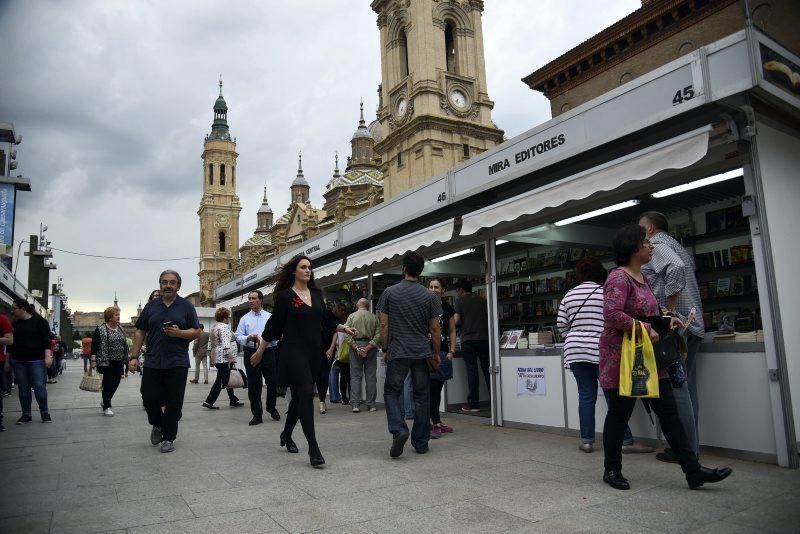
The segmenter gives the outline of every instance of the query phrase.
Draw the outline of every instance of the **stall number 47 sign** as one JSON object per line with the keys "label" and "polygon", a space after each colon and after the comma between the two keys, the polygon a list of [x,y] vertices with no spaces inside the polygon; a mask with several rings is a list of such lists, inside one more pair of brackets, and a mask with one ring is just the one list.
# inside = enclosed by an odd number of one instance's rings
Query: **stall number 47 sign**
{"label": "stall number 47 sign", "polygon": [[695,92],[692,84],[680,90],[676,91],[672,101],[673,106],[681,104],[685,101],[692,100],[695,96]]}

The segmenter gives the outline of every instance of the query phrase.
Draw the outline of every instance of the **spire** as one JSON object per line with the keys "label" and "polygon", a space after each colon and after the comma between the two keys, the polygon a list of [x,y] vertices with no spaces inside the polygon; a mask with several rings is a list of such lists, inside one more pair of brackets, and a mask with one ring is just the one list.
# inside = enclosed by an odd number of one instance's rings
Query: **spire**
{"label": "spire", "polygon": [[267,196],[267,189],[265,185],[264,190],[262,203],[261,205],[257,212],[258,214],[265,213],[273,213],[272,209],[271,208],[268,203]]}
{"label": "spire", "polygon": [[114,297],[114,307],[118,307],[118,303],[117,294],[115,290]]}
{"label": "spire", "polygon": [[297,174],[295,179],[291,185],[292,187],[299,186],[310,187],[303,174],[302,163],[302,154],[300,151],[298,158],[298,169]]}
{"label": "spire", "polygon": [[228,108],[225,100],[222,94],[222,80],[220,74],[219,85],[219,95],[215,102],[213,107],[214,119],[212,126],[212,131],[209,137],[209,140],[219,139],[222,140],[231,140],[231,138],[227,121],[227,114]]}
{"label": "spire", "polygon": [[338,166],[338,151],[336,151],[335,156],[335,162],[334,177],[338,177],[340,176],[340,172]]}
{"label": "spire", "polygon": [[353,135],[352,140],[355,140],[359,138],[372,138],[366,125],[364,117],[363,104],[363,97],[360,102],[360,116],[359,123],[358,127],[356,131]]}

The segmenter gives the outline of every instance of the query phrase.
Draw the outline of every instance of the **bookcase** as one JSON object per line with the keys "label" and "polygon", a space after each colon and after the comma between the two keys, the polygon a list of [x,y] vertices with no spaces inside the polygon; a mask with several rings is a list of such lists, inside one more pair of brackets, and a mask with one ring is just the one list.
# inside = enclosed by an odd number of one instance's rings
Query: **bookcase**
{"label": "bookcase", "polygon": [[611,252],[609,248],[575,246],[571,247],[561,246],[533,246],[499,258],[498,265],[497,287],[499,324],[501,331],[522,330],[523,335],[551,327],[555,327],[560,302],[566,292],[575,285],[574,269],[578,261],[588,255],[595,256],[610,268]]}

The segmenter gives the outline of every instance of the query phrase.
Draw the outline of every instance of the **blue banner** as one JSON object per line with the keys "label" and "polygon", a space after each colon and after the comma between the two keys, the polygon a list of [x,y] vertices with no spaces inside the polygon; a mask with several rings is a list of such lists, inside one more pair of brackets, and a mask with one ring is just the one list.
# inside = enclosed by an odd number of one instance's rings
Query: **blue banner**
{"label": "blue banner", "polygon": [[0,245],[6,245],[13,248],[14,203],[15,197],[15,184],[0,183]]}

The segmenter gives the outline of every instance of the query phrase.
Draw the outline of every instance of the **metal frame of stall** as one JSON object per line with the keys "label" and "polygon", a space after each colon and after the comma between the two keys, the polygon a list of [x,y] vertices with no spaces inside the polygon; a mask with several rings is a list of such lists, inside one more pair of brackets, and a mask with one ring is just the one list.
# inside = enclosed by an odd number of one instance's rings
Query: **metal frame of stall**
{"label": "metal frame of stall", "polygon": [[[437,255],[474,243],[484,243],[487,263],[487,294],[492,320],[492,424],[503,425],[501,362],[498,340],[495,237],[539,219],[546,220],[562,213],[593,210],[625,191],[627,195],[647,188],[642,179],[658,180],[659,187],[668,187],[726,166],[726,151],[734,153],[745,170],[746,208],[750,221],[765,338],[768,391],[775,441],[775,459],[779,465],[798,467],[797,418],[800,414],[800,392],[792,399],[790,385],[800,385],[800,357],[788,359],[786,346],[796,346],[798,332],[783,330],[782,325],[798,322],[789,300],[798,290],[787,286],[797,252],[777,249],[772,243],[792,238],[782,225],[768,226],[767,215],[780,222],[797,189],[792,168],[800,154],[800,98],[780,85],[764,67],[767,61],[778,61],[800,75],[800,58],[758,30],[748,28],[697,50],[485,152],[403,194],[368,211],[217,288],[214,295],[236,301],[240,294],[265,282],[278,266],[297,253],[305,253],[326,272],[319,280],[342,281],[354,276],[351,260],[360,257],[368,262],[357,266],[359,274],[375,272],[371,265],[384,265],[406,250],[424,249],[438,243]],[[559,204],[534,205],[545,190],[603,171],[603,166],[632,159],[659,145],[679,142],[680,136],[697,135],[702,129],[711,141],[707,146],[712,158],[704,154],[696,161],[677,166],[676,172],[667,165],[614,186],[567,197]],[[501,217],[487,226],[475,226],[483,212],[517,197],[535,203],[512,220]]]}

